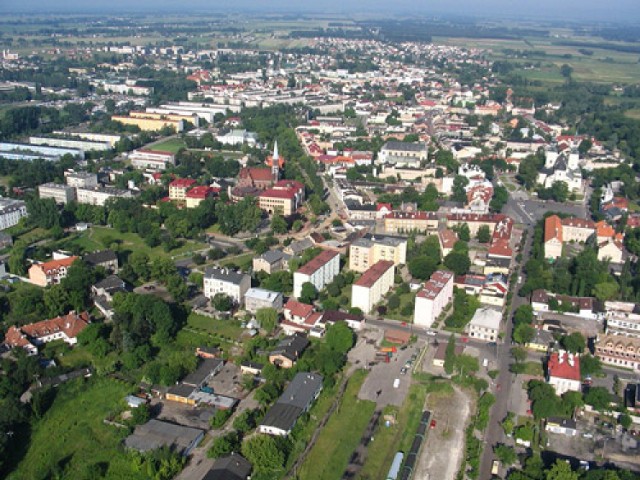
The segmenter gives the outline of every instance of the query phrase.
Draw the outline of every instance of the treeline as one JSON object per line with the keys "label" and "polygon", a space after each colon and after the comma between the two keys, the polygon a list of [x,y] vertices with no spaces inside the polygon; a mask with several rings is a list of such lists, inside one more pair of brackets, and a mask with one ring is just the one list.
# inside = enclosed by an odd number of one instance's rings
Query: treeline
{"label": "treeline", "polygon": [[76,125],[89,120],[89,115],[93,106],[91,102],[87,102],[82,104],[78,103],[65,105],[62,109],[38,106],[32,106],[9,108],[0,116],[0,140],[7,140],[15,137],[36,134],[48,133],[72,125]]}

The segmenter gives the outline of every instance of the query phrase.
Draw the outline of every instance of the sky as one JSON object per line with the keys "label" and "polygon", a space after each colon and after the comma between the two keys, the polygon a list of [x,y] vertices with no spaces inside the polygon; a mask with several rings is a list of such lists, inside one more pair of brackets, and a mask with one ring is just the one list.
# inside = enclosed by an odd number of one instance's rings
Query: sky
{"label": "sky", "polygon": [[113,13],[142,12],[149,13],[166,11],[187,13],[207,10],[214,11],[253,10],[257,12],[267,12],[378,13],[385,13],[435,15],[477,16],[485,18],[497,17],[520,18],[529,17],[539,19],[569,21],[573,20],[585,21],[640,23],[640,0],[313,0],[150,0],[0,0],[0,12],[44,12],[65,13],[106,12]]}

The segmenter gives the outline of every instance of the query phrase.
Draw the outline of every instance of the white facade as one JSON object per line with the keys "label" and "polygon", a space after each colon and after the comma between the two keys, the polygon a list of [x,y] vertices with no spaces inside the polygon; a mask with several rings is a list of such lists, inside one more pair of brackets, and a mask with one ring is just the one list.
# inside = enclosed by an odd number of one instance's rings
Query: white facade
{"label": "white facade", "polygon": [[157,171],[161,171],[166,169],[168,165],[175,165],[175,155],[167,152],[163,152],[146,150],[138,150],[133,152],[129,156],[129,158],[133,167],[139,169],[145,169]]}
{"label": "white facade", "polygon": [[226,269],[212,268],[206,271],[203,282],[204,294],[207,298],[212,299],[216,294],[221,293],[230,297],[236,304],[243,305],[245,294],[250,289],[251,280],[250,276],[245,274]]}
{"label": "white facade", "polygon": [[451,300],[453,296],[453,282],[454,276],[452,272],[444,271],[434,271],[434,273],[424,287],[416,296],[414,310],[414,324],[429,328],[440,315]]}
{"label": "white facade", "polygon": [[0,198],[0,231],[18,224],[21,218],[28,216],[26,205],[23,201],[4,198]]}
{"label": "white facade", "polygon": [[98,186],[97,174],[88,172],[79,172],[69,171],[65,173],[65,180],[67,184],[72,187],[81,188],[94,188]]}
{"label": "white facade", "polygon": [[97,142],[58,138],[36,137],[30,137],[29,142],[33,145],[46,145],[56,147],[69,148],[81,150],[85,152],[90,151],[103,151],[110,150],[111,146],[109,142]]}
{"label": "white facade", "polygon": [[314,285],[317,291],[321,291],[326,285],[332,282],[335,276],[339,273],[340,267],[340,255],[336,252],[324,251],[294,273],[294,289],[293,291],[294,297],[299,298],[301,294],[303,284],[308,282]]}
{"label": "white facade", "polygon": [[273,308],[279,311],[283,306],[283,297],[282,293],[267,290],[259,288],[251,288],[244,294],[245,310],[255,313],[262,308]]}
{"label": "white facade", "polygon": [[467,326],[467,331],[470,337],[487,341],[496,341],[500,330],[500,326],[502,318],[502,313],[498,310],[485,307],[477,310]]}
{"label": "white facade", "polygon": [[128,190],[119,189],[111,187],[96,187],[94,188],[77,188],[77,200],[79,204],[85,204],[99,206],[104,206],[107,201],[111,198],[128,198],[132,197],[132,192]]}
{"label": "white facade", "polygon": [[75,188],[69,185],[50,183],[46,183],[38,186],[38,194],[41,199],[52,198],[59,204],[66,204],[74,200],[76,195]]}
{"label": "white facade", "polygon": [[391,261],[380,261],[375,264],[357,281],[352,286],[352,291],[351,306],[359,309],[366,314],[370,313],[373,308],[394,285],[394,263]]}

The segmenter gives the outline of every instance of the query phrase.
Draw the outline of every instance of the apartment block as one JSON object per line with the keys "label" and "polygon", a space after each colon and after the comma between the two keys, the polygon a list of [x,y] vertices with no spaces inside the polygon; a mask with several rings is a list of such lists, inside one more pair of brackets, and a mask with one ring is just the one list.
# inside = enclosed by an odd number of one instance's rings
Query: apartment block
{"label": "apartment block", "polygon": [[134,150],[129,156],[129,160],[134,168],[154,171],[162,171],[166,170],[168,165],[173,167],[176,163],[175,154],[167,152],[147,149]]}
{"label": "apartment block", "polygon": [[38,186],[38,194],[41,199],[52,198],[59,204],[66,204],[76,199],[76,192],[74,187],[64,184],[46,183]]}
{"label": "apartment block", "polygon": [[354,271],[359,272],[364,272],[381,260],[388,260],[392,261],[394,265],[406,264],[406,253],[407,241],[405,238],[389,236],[367,234],[363,237],[353,242],[350,247],[349,254],[349,268]]}
{"label": "apartment block", "polygon": [[100,206],[104,206],[107,201],[112,198],[130,198],[133,196],[131,190],[120,189],[113,187],[95,187],[91,188],[77,188],[76,192],[77,194],[77,200],[79,204],[84,204]]}
{"label": "apartment block", "polygon": [[251,277],[243,273],[234,271],[229,269],[219,268],[206,268],[203,282],[204,286],[204,295],[209,299],[213,298],[216,294],[221,293],[230,297],[236,304],[243,305],[245,294],[249,290],[251,283]]}
{"label": "apartment block", "polygon": [[317,291],[321,290],[328,284],[332,282],[335,276],[339,273],[340,267],[340,256],[338,252],[326,250],[322,252],[294,273],[294,289],[293,293],[296,298],[300,297],[303,284],[308,282],[314,285]]}
{"label": "apartment block", "polygon": [[374,307],[394,285],[394,272],[395,274],[394,262],[389,260],[380,260],[368,269],[352,286],[352,292],[351,307],[360,308],[364,314],[369,314]]}
{"label": "apartment block", "polygon": [[442,270],[438,270],[432,274],[430,278],[416,296],[414,311],[414,324],[429,328],[439,316],[452,299],[453,295],[453,290],[454,276],[452,272]]}
{"label": "apartment block", "polygon": [[0,231],[18,224],[21,218],[26,217],[28,214],[26,205],[24,201],[5,198],[0,197]]}

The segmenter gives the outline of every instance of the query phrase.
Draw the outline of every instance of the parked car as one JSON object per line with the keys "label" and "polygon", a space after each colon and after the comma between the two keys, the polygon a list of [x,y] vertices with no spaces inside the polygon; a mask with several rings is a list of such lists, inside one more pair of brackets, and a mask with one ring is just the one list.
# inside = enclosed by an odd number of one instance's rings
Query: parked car
{"label": "parked car", "polygon": [[393,386],[393,388],[399,388],[400,383],[400,379],[398,378],[397,377],[394,381]]}
{"label": "parked car", "polygon": [[431,429],[435,429],[437,424],[435,420],[436,419],[432,419],[430,423],[430,424],[429,428]]}
{"label": "parked car", "polygon": [[400,370],[400,374],[402,375],[406,375],[407,371],[407,369],[408,368],[404,367]]}
{"label": "parked car", "polygon": [[437,334],[437,332],[433,330],[429,329],[427,330],[426,331],[426,335],[431,336],[436,336]]}

